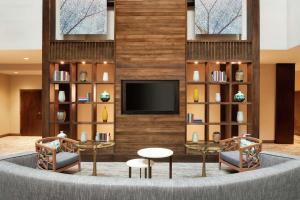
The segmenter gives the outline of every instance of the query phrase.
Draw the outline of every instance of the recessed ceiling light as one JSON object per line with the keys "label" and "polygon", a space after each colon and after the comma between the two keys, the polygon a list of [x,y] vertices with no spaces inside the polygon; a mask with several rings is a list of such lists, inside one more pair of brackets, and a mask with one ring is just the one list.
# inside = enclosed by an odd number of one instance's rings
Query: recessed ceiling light
{"label": "recessed ceiling light", "polygon": [[24,57],[24,60],[29,60],[29,58],[28,57]]}
{"label": "recessed ceiling light", "polygon": [[215,63],[218,65],[221,63],[218,61]]}
{"label": "recessed ceiling light", "polygon": [[16,72],[12,72],[15,74],[19,74],[19,72],[15,71]]}
{"label": "recessed ceiling light", "polygon": [[86,62],[84,61],[80,62],[83,64],[86,64]]}
{"label": "recessed ceiling light", "polygon": [[60,64],[64,64],[64,61],[60,61]]}
{"label": "recessed ceiling light", "polygon": [[198,61],[195,61],[194,64],[198,64]]}
{"label": "recessed ceiling light", "polygon": [[240,61],[238,61],[238,64],[241,65],[243,63]]}
{"label": "recessed ceiling light", "polygon": [[103,64],[108,64],[108,62],[106,61],[104,61]]}

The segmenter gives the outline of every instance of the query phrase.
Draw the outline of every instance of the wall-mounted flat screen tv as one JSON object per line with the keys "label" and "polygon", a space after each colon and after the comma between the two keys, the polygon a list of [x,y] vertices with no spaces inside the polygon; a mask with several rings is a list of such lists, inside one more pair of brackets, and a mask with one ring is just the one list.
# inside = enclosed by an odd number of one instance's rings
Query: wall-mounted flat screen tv
{"label": "wall-mounted flat screen tv", "polygon": [[148,80],[144,81],[136,80],[122,80],[122,114],[179,114],[179,80]]}

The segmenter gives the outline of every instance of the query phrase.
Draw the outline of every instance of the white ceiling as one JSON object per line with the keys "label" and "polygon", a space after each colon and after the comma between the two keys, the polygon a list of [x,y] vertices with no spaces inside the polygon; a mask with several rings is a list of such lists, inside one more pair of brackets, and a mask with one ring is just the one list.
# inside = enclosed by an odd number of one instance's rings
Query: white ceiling
{"label": "white ceiling", "polygon": [[20,63],[18,64],[0,64],[0,74],[13,75],[41,75],[42,73],[41,68],[42,70],[42,65],[40,64],[24,64]]}

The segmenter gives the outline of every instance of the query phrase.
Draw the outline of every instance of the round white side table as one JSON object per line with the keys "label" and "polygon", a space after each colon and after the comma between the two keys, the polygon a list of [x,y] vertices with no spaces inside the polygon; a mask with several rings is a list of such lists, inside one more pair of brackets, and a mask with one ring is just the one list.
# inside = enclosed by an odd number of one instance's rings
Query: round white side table
{"label": "round white side table", "polygon": [[149,167],[148,164],[148,160],[146,159],[141,158],[139,159],[132,159],[127,161],[126,164],[129,168],[129,178],[133,177],[132,176],[132,168],[139,168],[140,170],[140,179],[142,175],[142,169],[145,169],[145,178],[147,178],[147,167],[149,171],[154,164],[154,163],[151,159],[150,163],[150,169]]}
{"label": "round white side table", "polygon": [[145,148],[138,151],[137,154],[142,157],[148,159],[148,177],[151,178],[152,178],[151,160],[152,159],[169,158],[169,178],[172,179],[172,161],[173,151],[169,149],[163,148]]}

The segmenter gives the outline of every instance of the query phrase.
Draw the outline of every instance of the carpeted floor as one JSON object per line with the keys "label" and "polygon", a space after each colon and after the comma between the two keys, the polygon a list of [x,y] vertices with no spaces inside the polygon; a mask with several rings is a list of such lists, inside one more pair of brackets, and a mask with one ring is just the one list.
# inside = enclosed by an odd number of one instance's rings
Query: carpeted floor
{"label": "carpeted floor", "polygon": [[[97,164],[97,176],[106,177],[115,177],[128,178],[128,168],[125,162],[102,162]],[[202,171],[202,163],[173,163],[173,179],[188,178],[201,178]],[[159,162],[154,165],[152,169],[152,178],[167,179],[169,178],[169,163],[163,162]],[[218,176],[222,176],[231,173],[235,173],[229,169],[224,165],[220,171],[217,163],[207,163],[206,168],[206,172],[208,177]],[[92,162],[83,162],[81,166],[82,166],[82,170],[79,172],[76,171],[76,168],[72,168],[71,170],[65,173],[74,174],[86,176],[91,176],[92,172]],[[136,169],[132,169],[132,178],[140,178],[140,173],[139,169],[134,168]],[[144,179],[144,172],[142,169],[142,176]]]}

